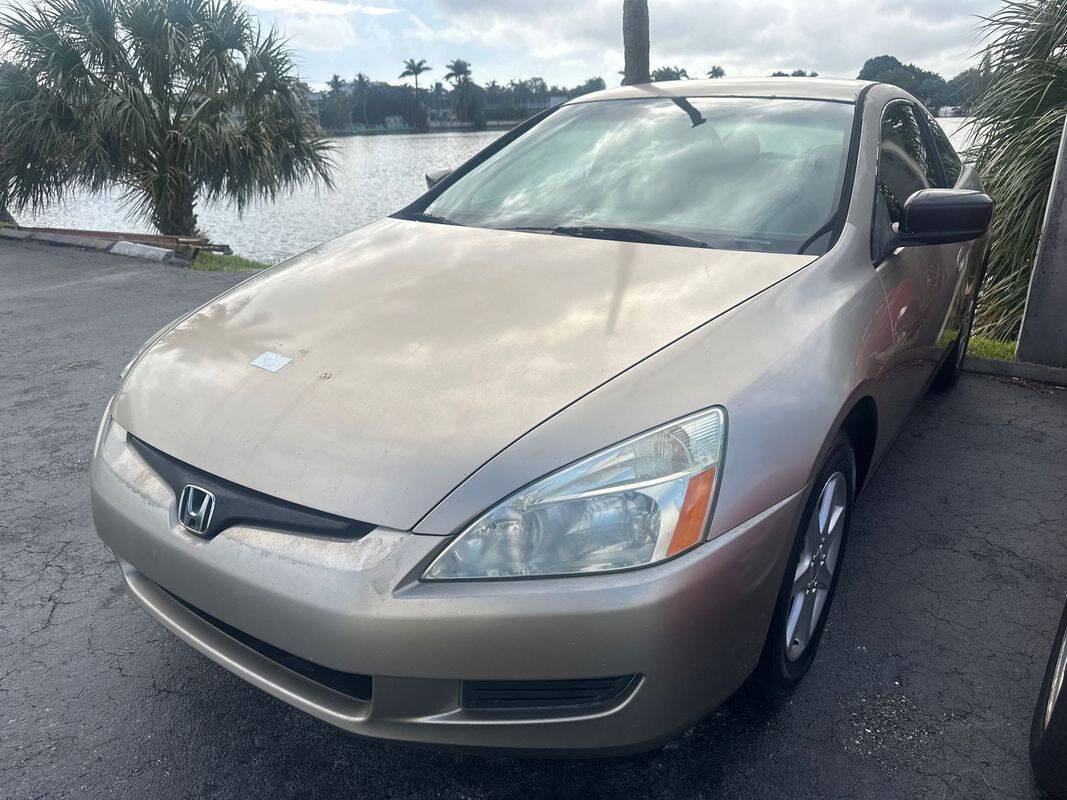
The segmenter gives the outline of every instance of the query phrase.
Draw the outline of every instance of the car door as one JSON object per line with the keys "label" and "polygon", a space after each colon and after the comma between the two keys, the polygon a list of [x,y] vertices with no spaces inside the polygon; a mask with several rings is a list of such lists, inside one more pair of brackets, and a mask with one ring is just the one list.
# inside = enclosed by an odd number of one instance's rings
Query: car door
{"label": "car door", "polygon": [[916,191],[936,187],[941,181],[940,166],[928,143],[927,131],[920,121],[916,108],[907,100],[894,100],[886,105],[881,118],[874,210],[871,233],[872,259],[884,289],[893,327],[894,345],[886,371],[888,408],[894,428],[899,425],[925,387],[949,342],[943,341],[942,332],[956,281],[955,259],[959,245],[895,247],[893,225],[900,221],[904,202]]}

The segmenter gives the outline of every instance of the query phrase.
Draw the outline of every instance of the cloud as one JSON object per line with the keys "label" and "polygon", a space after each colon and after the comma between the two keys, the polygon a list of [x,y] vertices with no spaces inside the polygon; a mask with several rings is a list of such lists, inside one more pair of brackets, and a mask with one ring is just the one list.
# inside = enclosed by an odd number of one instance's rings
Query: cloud
{"label": "cloud", "polygon": [[368,38],[369,25],[365,24],[358,30],[356,20],[360,17],[380,18],[397,13],[397,8],[327,0],[245,0],[245,4],[271,24],[281,29],[297,51],[299,61],[305,60],[302,56],[309,54],[336,53],[347,51],[357,43]]}
{"label": "cloud", "polygon": [[326,16],[295,15],[290,17],[284,16],[277,18],[276,23],[297,51],[298,55],[305,53],[330,53],[344,51],[352,47],[358,39],[357,31],[349,21]]}
{"label": "cloud", "polygon": [[[853,77],[866,59],[886,52],[950,76],[964,67],[976,47],[977,14],[989,12],[997,0],[847,0],[814,3],[795,0],[721,0],[713,4],[688,0],[660,0],[650,5],[651,64],[676,64],[700,75],[713,64],[722,64],[730,75],[759,75],[786,68],[817,69],[821,74]],[[535,4],[520,0],[433,0],[444,25],[420,28],[416,35],[423,40],[514,50],[518,48],[537,61],[558,64],[598,56],[606,77],[622,67],[620,3],[615,0],[589,0],[583,4],[562,0],[544,0]]]}
{"label": "cloud", "polygon": [[[361,70],[377,80],[395,81],[404,58],[424,58],[437,67],[456,57],[472,62],[478,82],[540,76],[550,83],[573,85],[597,74],[613,85],[623,64],[621,0],[365,0],[244,0],[268,24],[278,25],[290,38],[305,78],[324,82],[333,72],[349,75]],[[854,77],[866,59],[886,53],[950,77],[965,68],[978,47],[979,14],[989,14],[1002,0],[767,0],[651,0],[650,7],[652,66],[676,65],[699,77],[717,63],[732,77],[767,75],[778,69],[813,69],[825,76]]]}
{"label": "cloud", "polygon": [[337,17],[355,14],[378,16],[396,13],[399,9],[325,0],[245,0],[245,5],[261,12],[312,17]]}

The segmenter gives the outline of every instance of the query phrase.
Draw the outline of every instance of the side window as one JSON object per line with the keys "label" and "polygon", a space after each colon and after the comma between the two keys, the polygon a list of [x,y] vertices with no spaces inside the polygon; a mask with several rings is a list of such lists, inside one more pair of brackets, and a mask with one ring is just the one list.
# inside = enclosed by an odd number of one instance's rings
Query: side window
{"label": "side window", "polygon": [[887,107],[882,117],[877,172],[874,220],[872,232],[872,255],[876,256],[883,252],[893,234],[891,225],[900,221],[904,203],[913,192],[937,186],[937,169],[925,144],[923,131],[911,105],[905,102],[894,102]]}
{"label": "side window", "polygon": [[951,143],[949,138],[928,111],[925,115],[927,124],[933,136],[945,177],[945,183],[948,188],[954,187],[962,172],[962,162]]}

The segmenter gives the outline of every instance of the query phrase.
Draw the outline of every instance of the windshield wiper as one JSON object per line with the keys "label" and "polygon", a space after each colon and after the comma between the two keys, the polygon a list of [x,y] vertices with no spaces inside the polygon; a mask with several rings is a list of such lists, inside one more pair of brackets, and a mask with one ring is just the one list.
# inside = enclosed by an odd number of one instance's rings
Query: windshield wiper
{"label": "windshield wiper", "polygon": [[804,254],[805,250],[820,238],[833,229],[837,219],[836,212],[829,220],[806,239],[804,241],[797,250],[798,255]]}
{"label": "windshield wiper", "polygon": [[404,219],[423,222],[448,225],[462,225],[462,224],[442,216],[431,214],[424,212],[413,212],[403,215]]}
{"label": "windshield wiper", "polygon": [[706,242],[681,235],[655,229],[584,225],[580,226],[531,227],[515,227],[508,230],[550,233],[548,234],[583,238],[594,238],[701,248],[712,247]]}

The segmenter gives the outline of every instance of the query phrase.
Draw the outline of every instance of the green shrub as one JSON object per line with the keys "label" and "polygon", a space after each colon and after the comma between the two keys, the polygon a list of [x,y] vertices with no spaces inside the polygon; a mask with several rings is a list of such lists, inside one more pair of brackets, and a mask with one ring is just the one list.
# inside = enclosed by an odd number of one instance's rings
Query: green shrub
{"label": "green shrub", "polygon": [[267,264],[235,255],[225,255],[208,251],[201,251],[191,266],[194,271],[221,271],[228,272],[252,270],[261,270],[270,266]]}
{"label": "green shrub", "polygon": [[1014,341],[997,340],[979,337],[972,337],[969,342],[968,349],[968,355],[982,358],[1000,360],[1015,360],[1016,345]]}
{"label": "green shrub", "polygon": [[1017,339],[1067,109],[1067,0],[1004,0],[1001,8],[985,20],[984,28],[988,44],[986,59],[990,68],[989,83],[974,105],[972,126],[978,165],[988,191],[997,203],[990,259],[975,329],[977,335],[1002,340]]}

